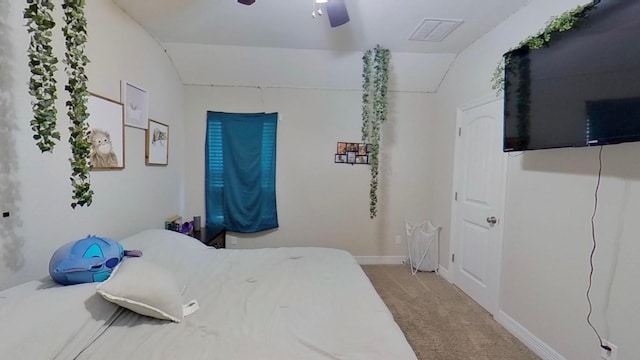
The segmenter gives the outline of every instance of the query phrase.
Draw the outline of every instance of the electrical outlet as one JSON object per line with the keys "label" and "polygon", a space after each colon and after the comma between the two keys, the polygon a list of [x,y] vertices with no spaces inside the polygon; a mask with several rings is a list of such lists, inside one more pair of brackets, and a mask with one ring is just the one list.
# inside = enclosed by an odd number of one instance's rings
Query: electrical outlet
{"label": "electrical outlet", "polygon": [[401,237],[400,235],[396,235],[395,238],[395,244],[399,245],[400,243],[401,245]]}
{"label": "electrical outlet", "polygon": [[231,237],[231,244],[233,245],[237,245],[237,238],[233,237]]}
{"label": "electrical outlet", "polygon": [[605,349],[601,348],[601,359],[604,360],[616,360],[617,358],[617,346],[614,345],[608,341],[603,339],[602,341],[604,346],[605,345],[606,345],[612,349],[610,351]]}

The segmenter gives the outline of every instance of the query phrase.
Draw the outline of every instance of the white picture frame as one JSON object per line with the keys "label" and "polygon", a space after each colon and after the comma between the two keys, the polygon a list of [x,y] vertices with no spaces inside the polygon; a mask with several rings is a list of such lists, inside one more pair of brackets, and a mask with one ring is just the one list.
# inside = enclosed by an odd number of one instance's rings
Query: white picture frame
{"label": "white picture frame", "polygon": [[124,118],[124,125],[126,126],[138,128],[147,130],[148,124],[148,94],[146,90],[125,80],[122,81],[121,102],[123,103],[125,111]]}

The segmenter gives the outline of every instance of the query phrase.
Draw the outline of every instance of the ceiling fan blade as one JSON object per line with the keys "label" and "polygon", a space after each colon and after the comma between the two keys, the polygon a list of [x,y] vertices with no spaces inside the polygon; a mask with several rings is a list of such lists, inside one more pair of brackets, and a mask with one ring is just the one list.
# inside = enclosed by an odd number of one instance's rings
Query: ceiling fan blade
{"label": "ceiling fan blade", "polygon": [[254,0],[238,0],[238,4],[239,3],[246,5],[251,5],[256,1]]}
{"label": "ceiling fan blade", "polygon": [[342,25],[346,23],[350,20],[346,7],[345,0],[329,0],[326,5],[327,15],[329,19],[331,27],[336,27]]}

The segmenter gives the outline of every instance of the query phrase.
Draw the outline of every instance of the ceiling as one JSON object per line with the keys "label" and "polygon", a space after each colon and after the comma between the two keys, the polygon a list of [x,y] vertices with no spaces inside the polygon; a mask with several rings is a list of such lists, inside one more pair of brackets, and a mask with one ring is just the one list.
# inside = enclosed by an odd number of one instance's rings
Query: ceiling
{"label": "ceiling", "polygon": [[[112,0],[162,43],[183,43],[231,46],[324,50],[340,52],[349,51],[360,52],[379,44],[395,52],[418,53],[458,53],[531,0],[345,0],[351,21],[339,27],[331,28],[326,15],[314,18],[310,15],[314,9],[314,0],[256,0],[252,6],[241,5],[235,0]],[[462,24],[441,42],[412,41],[408,39],[424,18],[464,20]]]}

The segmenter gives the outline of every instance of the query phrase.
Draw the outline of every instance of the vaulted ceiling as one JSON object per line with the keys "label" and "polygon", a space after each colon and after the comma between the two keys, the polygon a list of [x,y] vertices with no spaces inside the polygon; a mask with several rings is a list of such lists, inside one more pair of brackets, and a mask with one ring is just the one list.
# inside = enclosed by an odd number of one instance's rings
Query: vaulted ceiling
{"label": "vaulted ceiling", "polygon": [[[334,28],[330,27],[325,8],[320,4],[326,15],[311,17],[312,11],[318,8],[314,0],[257,0],[250,6],[240,4],[235,0],[112,0],[163,43],[183,43],[299,49],[311,49],[337,51],[362,51],[379,44],[396,52],[421,53],[458,53],[497,24],[531,0],[344,0],[351,20],[347,24]],[[441,42],[413,41],[408,39],[424,18],[463,20],[462,24]]]}
{"label": "vaulted ceiling", "polygon": [[[378,44],[392,51],[392,77],[390,84],[391,90],[432,93],[437,91],[457,54],[532,0],[327,0],[345,2],[350,19],[345,25],[330,27],[326,5],[318,5],[315,0],[257,0],[251,5],[244,5],[235,0],[113,0],[115,4],[136,21],[161,43],[185,85],[275,87],[298,87],[320,89],[361,89],[361,52]],[[408,40],[426,19],[462,21],[445,39],[439,42]],[[324,15],[317,15],[320,8]]]}

